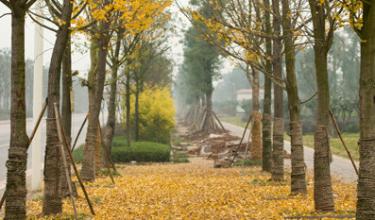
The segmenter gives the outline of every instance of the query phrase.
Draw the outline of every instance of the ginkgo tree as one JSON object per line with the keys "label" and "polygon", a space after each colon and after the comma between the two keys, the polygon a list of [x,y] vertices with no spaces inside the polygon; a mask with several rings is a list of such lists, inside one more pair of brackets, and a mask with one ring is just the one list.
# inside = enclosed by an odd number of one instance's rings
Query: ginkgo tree
{"label": "ginkgo tree", "polygon": [[106,68],[109,42],[113,33],[113,27],[120,19],[124,29],[135,35],[150,28],[154,22],[154,18],[165,12],[166,8],[172,3],[168,0],[149,0],[145,1],[133,0],[131,1],[119,0],[113,1],[91,1],[88,3],[87,22],[90,23],[96,20],[95,24],[88,28],[87,33],[91,41],[90,51],[91,55],[91,65],[87,81],[89,93],[89,103],[88,124],[86,138],[86,143],[84,147],[84,157],[81,174],[83,179],[87,181],[93,181],[95,178],[95,153],[98,139],[96,138],[98,133],[100,108],[102,101],[106,72]]}
{"label": "ginkgo tree", "polygon": [[[238,61],[245,64],[247,75],[254,92],[253,96],[252,117],[254,120],[254,125],[252,128],[252,146],[250,150],[253,159],[262,160],[262,136],[261,125],[262,116],[259,111],[260,110],[259,99],[259,71],[264,72],[266,60],[271,60],[266,55],[262,48],[265,36],[261,20],[261,8],[258,2],[256,6],[254,2],[248,1],[205,1],[212,9],[212,15],[209,19],[204,17],[196,11],[190,11],[192,19],[204,22],[214,35],[206,34],[206,39],[220,49],[222,53],[233,58]],[[271,123],[266,122],[263,128],[267,132],[263,132],[263,136],[264,144],[268,145],[263,149],[265,153],[270,153],[265,156],[267,162],[271,162],[271,131]],[[264,109],[271,109],[270,91],[270,85],[266,79],[269,88],[265,92],[265,104]],[[267,115],[264,120],[272,119]]]}
{"label": "ginkgo tree", "polygon": [[375,145],[375,131],[374,127],[375,119],[375,61],[375,10],[374,1],[368,1],[357,0],[353,1],[343,1],[341,6],[345,9],[340,21],[342,21],[350,24],[360,38],[360,53],[361,57],[360,68],[359,94],[360,116],[360,129],[359,152],[360,152],[359,175],[357,190],[357,209],[356,218],[359,220],[371,219],[375,218],[375,191],[373,186],[374,180],[374,175],[375,153],[374,149]]}
{"label": "ginkgo tree", "polygon": [[[299,109],[300,101],[298,95],[298,89],[295,79],[294,62],[295,52],[303,43],[301,30],[310,19],[301,12],[308,6],[302,1],[282,1],[281,6],[279,1],[273,1],[272,5],[268,0],[252,2],[238,1],[218,1],[208,1],[215,10],[213,18],[205,19],[197,13],[192,16],[206,23],[209,28],[225,42],[224,46],[215,44],[226,54],[251,66],[253,70],[251,85],[255,94],[259,87],[254,70],[262,72],[265,76],[264,85],[263,124],[263,152],[262,165],[264,170],[272,173],[272,179],[278,181],[283,180],[284,173],[283,136],[284,125],[283,118],[283,90],[287,91],[291,122],[292,156],[292,176],[291,193],[306,193],[306,183],[304,163],[301,123],[299,117]],[[274,82],[274,128],[272,133],[271,122],[271,86]],[[282,63],[284,54],[285,56],[287,75],[285,80],[282,74]],[[257,132],[253,131],[253,143],[256,139]],[[289,52],[283,53],[282,46]],[[206,37],[214,42],[211,35]],[[271,136],[273,132],[273,147]],[[283,10],[280,13],[280,5]]]}
{"label": "ginkgo tree", "polygon": [[4,5],[11,11],[12,21],[11,38],[12,36],[11,45],[12,52],[11,59],[11,115],[10,119],[11,123],[10,138],[10,142],[7,165],[7,175],[6,194],[9,199],[6,200],[5,209],[5,219],[26,219],[26,177],[27,155],[27,151],[29,144],[29,139],[26,130],[26,116],[25,93],[25,19],[26,13],[37,0],[1,0],[0,2]]}
{"label": "ginkgo tree", "polygon": [[[191,134],[203,134],[203,135],[223,132],[223,129],[220,124],[213,111],[212,96],[214,90],[213,81],[218,75],[218,68],[220,64],[220,56],[219,51],[215,46],[211,44],[203,37],[211,31],[204,22],[197,19],[192,21],[192,27],[188,29],[185,35],[184,62],[182,66],[183,70],[182,74],[186,74],[187,79],[186,84],[191,92],[188,94],[193,96],[190,110],[186,116],[186,121],[190,125]],[[193,2],[200,9],[196,10],[205,18],[210,18],[213,9],[206,2]]]}
{"label": "ginkgo tree", "polygon": [[314,47],[315,63],[315,71],[317,87],[317,97],[318,103],[316,113],[316,125],[314,137],[314,193],[315,209],[318,211],[335,211],[330,168],[331,157],[328,130],[329,128],[330,93],[329,89],[328,72],[328,53],[332,44],[334,32],[338,26],[338,19],[342,9],[336,1],[316,0],[309,0],[309,4],[311,13],[312,27],[313,25],[312,31],[306,31],[312,38]]}

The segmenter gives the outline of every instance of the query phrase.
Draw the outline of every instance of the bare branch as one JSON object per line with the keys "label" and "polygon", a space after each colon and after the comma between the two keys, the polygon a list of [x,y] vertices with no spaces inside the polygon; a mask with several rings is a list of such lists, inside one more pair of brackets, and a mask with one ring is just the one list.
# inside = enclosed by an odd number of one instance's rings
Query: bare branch
{"label": "bare branch", "polygon": [[8,15],[12,15],[12,13],[6,13],[2,15],[1,14],[0,19]]}
{"label": "bare branch", "polygon": [[0,2],[4,4],[4,5],[10,9],[11,9],[11,6],[9,1],[5,0],[0,0]]}
{"label": "bare branch", "polygon": [[29,0],[26,4],[26,8],[28,9],[38,0]]}
{"label": "bare branch", "polygon": [[28,13],[30,18],[36,23],[42,27],[47,29],[53,32],[57,32],[58,31],[48,26],[41,23],[36,19],[29,13]]}

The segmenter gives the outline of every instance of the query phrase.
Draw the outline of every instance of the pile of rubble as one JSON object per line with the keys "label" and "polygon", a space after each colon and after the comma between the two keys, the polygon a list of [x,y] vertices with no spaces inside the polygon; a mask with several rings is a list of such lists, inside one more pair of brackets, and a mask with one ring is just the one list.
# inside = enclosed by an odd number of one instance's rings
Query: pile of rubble
{"label": "pile of rubble", "polygon": [[249,143],[245,142],[240,144],[240,138],[232,135],[228,133],[221,134],[212,134],[202,140],[193,142],[194,143],[187,147],[187,151],[189,155],[205,157],[208,159],[214,160],[214,167],[221,168],[230,167],[235,159],[244,159],[248,157],[248,153]]}

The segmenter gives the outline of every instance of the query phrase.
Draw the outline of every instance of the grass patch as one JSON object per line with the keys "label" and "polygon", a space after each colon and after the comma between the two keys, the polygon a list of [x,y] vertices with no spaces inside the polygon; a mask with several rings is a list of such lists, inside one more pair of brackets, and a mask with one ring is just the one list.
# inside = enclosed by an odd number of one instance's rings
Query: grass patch
{"label": "grass patch", "polygon": [[236,166],[243,166],[247,167],[256,166],[260,166],[262,165],[262,161],[260,160],[255,160],[247,159],[243,159],[245,160],[241,160],[235,161],[233,165]]}
{"label": "grass patch", "polygon": [[172,157],[172,159],[171,157],[173,163],[188,163],[190,162],[188,158],[188,155],[186,153],[182,152],[176,152]]}
{"label": "grass patch", "polygon": [[[354,160],[359,160],[359,149],[358,147],[359,133],[343,133],[343,138]],[[330,138],[330,144],[333,154],[347,158],[348,158],[348,156],[339,138],[335,138]],[[237,126],[244,127],[246,126],[246,122],[240,121],[242,120],[238,117],[233,116],[235,117],[226,117],[220,118],[224,121]],[[314,134],[305,134],[303,137],[303,142],[305,147],[308,147],[313,148],[314,146]],[[288,135],[284,135],[284,139],[290,141],[290,137]]]}
{"label": "grass patch", "polygon": [[[113,162],[118,163],[127,163],[132,161],[143,162],[169,162],[170,158],[170,148],[168,145],[157,143],[145,141],[135,142],[131,143],[131,146],[129,147],[126,146],[126,139],[120,136],[114,137],[112,148],[112,154],[111,154]],[[79,163],[83,161],[83,146],[81,146],[73,152],[73,156],[75,161]]]}
{"label": "grass patch", "polygon": [[[359,134],[357,133],[343,133],[343,138],[354,160],[359,160],[359,150],[358,146]],[[347,158],[348,158],[347,152],[346,151],[341,142],[340,138],[335,138],[331,137],[330,140],[330,146],[333,153],[333,154]],[[303,138],[304,146],[306,146],[312,148],[314,147],[314,134],[305,134]],[[286,136],[285,140],[290,140],[290,136],[284,135]]]}

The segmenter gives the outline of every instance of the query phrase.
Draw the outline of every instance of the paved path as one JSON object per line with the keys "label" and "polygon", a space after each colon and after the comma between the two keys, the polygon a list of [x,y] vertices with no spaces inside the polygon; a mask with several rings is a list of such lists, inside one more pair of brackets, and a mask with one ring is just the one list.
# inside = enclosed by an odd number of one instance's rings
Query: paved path
{"label": "paved path", "polygon": [[[334,175],[339,177],[341,179],[346,182],[356,182],[357,180],[357,176],[353,167],[349,159],[348,159],[334,155],[333,157],[333,161],[331,164],[331,170]],[[312,148],[306,147],[305,146],[304,151],[305,162],[309,170],[313,170],[313,159],[314,151]],[[234,135],[238,136],[242,136],[243,130],[243,128],[229,123],[223,122],[224,127],[228,130]],[[291,148],[291,147],[290,143],[291,142],[285,141],[284,147],[289,153]],[[285,164],[290,167],[290,160],[285,160]],[[247,138],[249,134],[249,131],[247,131]],[[358,163],[357,166],[358,168]]]}

